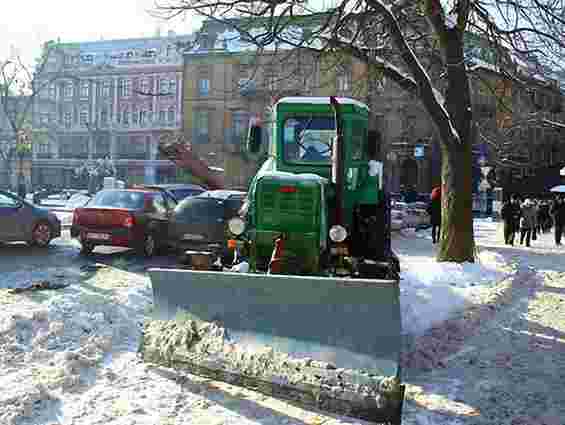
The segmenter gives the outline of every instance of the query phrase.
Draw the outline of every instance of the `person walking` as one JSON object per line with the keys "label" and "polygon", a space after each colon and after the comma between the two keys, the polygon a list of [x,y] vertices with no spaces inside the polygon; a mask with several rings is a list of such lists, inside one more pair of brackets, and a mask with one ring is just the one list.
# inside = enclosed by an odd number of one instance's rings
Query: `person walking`
{"label": "person walking", "polygon": [[533,214],[533,219],[534,221],[532,229],[531,240],[535,241],[537,238],[538,233],[541,233],[538,231],[539,223],[538,219],[539,209],[538,202],[536,199],[532,200],[531,201],[532,207],[534,211]]}
{"label": "person walking", "polygon": [[430,223],[432,227],[432,243],[435,244],[439,242],[441,225],[441,188],[433,188],[430,198],[430,203],[428,206],[427,211],[430,216]]}
{"label": "person walking", "polygon": [[562,198],[556,197],[551,207],[550,212],[553,217],[554,225],[554,231],[555,243],[557,246],[561,245],[561,240],[565,227],[565,203]]}
{"label": "person walking", "polygon": [[530,243],[533,231],[535,227],[536,216],[536,212],[533,203],[530,199],[526,199],[523,204],[521,209],[520,228],[520,245],[523,245],[525,241],[526,247],[530,247]]}
{"label": "person walking", "polygon": [[504,202],[501,211],[501,217],[503,221],[504,240],[506,245],[513,245],[514,243],[515,226],[514,211],[514,206],[510,198],[507,198]]}

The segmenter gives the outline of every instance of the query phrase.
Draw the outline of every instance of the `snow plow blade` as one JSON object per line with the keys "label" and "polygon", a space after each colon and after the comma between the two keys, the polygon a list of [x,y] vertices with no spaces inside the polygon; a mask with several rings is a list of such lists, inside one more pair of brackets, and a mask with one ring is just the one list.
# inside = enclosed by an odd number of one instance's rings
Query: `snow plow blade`
{"label": "snow plow blade", "polygon": [[399,424],[405,387],[401,385],[399,364],[401,341],[399,282],[394,280],[376,280],[178,270],[174,269],[149,269],[154,298],[153,318],[145,323],[143,353],[145,360],[185,370],[195,374],[250,388],[271,396],[296,401],[305,406],[379,423]]}

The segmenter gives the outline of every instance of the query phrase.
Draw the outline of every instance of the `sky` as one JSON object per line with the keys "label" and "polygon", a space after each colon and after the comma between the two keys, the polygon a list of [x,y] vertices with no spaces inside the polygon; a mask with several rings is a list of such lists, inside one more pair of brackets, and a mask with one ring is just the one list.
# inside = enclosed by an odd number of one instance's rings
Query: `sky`
{"label": "sky", "polygon": [[195,19],[184,20],[179,17],[172,22],[154,18],[147,12],[154,8],[155,0],[33,0],[29,2],[18,0],[3,0],[0,18],[0,62],[8,58],[16,48],[26,62],[32,64],[35,57],[39,56],[41,44],[46,41],[59,39],[64,42],[93,41],[103,39],[146,37],[154,36],[159,26],[162,35],[166,35],[168,30],[172,30],[179,34],[189,33],[199,27],[199,21]]}

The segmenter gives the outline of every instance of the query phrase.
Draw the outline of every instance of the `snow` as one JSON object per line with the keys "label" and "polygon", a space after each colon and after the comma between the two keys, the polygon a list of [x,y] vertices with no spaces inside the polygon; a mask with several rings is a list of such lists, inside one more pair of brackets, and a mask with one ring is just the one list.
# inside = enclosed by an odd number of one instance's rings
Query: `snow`
{"label": "snow", "polygon": [[[57,277],[72,283],[67,288],[39,293],[34,297],[20,295],[12,302],[0,297],[0,425],[62,424],[66,425],[121,424],[289,424],[322,423],[326,418],[282,401],[261,396],[247,390],[144,364],[137,353],[141,337],[141,325],[153,301],[149,280],[143,275],[106,267],[79,276],[70,273]],[[543,272],[565,271],[564,248],[553,246],[551,234],[541,235],[531,248],[505,246],[501,239],[501,224],[489,219],[475,220],[475,234],[480,260],[474,264],[435,263],[436,246],[431,244],[430,230],[405,229],[394,235],[393,245],[401,260],[401,304],[404,333],[420,334],[437,321],[443,320],[477,299],[480,291],[512,276],[520,263],[529,265]],[[335,417],[324,422],[332,425],[364,422],[342,417]]]}
{"label": "snow", "polygon": [[553,246],[553,234],[539,235],[538,240],[533,242],[530,248],[521,247],[516,243],[514,247],[504,246],[502,232],[502,223],[489,219],[475,219],[474,226],[475,241],[479,251],[477,262],[473,264],[437,263],[435,257],[437,246],[431,244],[431,230],[402,229],[393,239],[393,246],[399,257],[401,265],[401,294],[402,324],[404,333],[419,335],[437,323],[450,317],[476,301],[484,289],[511,277],[516,271],[519,263],[528,264],[542,271],[565,271],[565,263],[559,258],[565,253],[565,249]]}

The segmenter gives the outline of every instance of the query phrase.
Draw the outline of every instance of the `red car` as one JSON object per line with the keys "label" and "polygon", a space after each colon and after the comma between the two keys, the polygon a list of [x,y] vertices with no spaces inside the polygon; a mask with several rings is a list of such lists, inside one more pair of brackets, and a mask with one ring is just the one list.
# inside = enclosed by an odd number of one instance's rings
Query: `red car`
{"label": "red car", "polygon": [[102,245],[133,248],[140,254],[147,257],[153,256],[159,248],[164,247],[167,243],[168,226],[170,216],[176,205],[176,201],[163,191],[158,191],[147,189],[127,189],[122,190],[103,190],[97,193],[94,198],[83,207],[75,209],[71,229],[71,237],[78,238],[82,245],[81,253],[90,254],[96,246]]}

